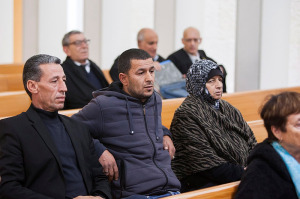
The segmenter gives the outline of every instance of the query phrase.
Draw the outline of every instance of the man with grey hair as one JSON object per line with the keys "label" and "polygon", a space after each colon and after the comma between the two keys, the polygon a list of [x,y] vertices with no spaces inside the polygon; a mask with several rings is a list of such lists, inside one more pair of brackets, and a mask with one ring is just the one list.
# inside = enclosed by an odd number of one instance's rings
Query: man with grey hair
{"label": "man with grey hair", "polygon": [[[165,60],[163,57],[157,54],[158,36],[156,32],[152,29],[148,28],[143,28],[138,32],[137,36],[137,40],[138,48],[143,50],[147,52],[152,58],[154,62],[156,68],[160,68],[159,62],[161,62]],[[109,72],[112,79],[115,81],[119,80],[118,65],[117,65],[119,56],[117,59],[115,59],[114,63]]]}
{"label": "man with grey hair", "polygon": [[0,174],[1,178],[0,187],[0,198],[10,199],[31,198],[48,199],[53,198],[58,199],[111,198],[110,190],[107,178],[102,172],[101,166],[98,162],[93,143],[88,128],[84,125],[75,121],[69,117],[58,114],[58,110],[63,109],[67,88],[65,83],[66,77],[60,63],[60,59],[49,55],[42,54],[31,57],[27,60],[24,66],[23,75],[23,83],[26,91],[32,100],[32,104],[27,111],[10,118],[0,120]]}
{"label": "man with grey hair", "polygon": [[62,41],[63,50],[67,56],[66,60],[62,64],[64,71],[68,80],[66,83],[68,88],[68,92],[66,94],[65,106],[64,109],[68,109],[81,108],[87,104],[92,98],[92,92],[99,89],[107,87],[108,83],[102,71],[93,61],[89,60],[89,45],[90,40],[85,38],[84,34],[76,29],[65,34]]}

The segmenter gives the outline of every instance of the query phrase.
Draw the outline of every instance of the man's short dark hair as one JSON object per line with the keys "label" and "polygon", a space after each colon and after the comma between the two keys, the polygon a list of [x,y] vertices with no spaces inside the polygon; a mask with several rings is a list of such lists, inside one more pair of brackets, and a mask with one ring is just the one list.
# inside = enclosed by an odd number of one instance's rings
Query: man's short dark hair
{"label": "man's short dark hair", "polygon": [[27,86],[27,82],[28,80],[32,80],[38,82],[39,82],[42,75],[42,72],[39,66],[42,64],[51,64],[49,63],[60,64],[61,62],[61,60],[59,58],[52,56],[44,54],[38,54],[40,55],[35,55],[28,59],[25,64],[24,66],[23,73],[23,84],[26,91],[30,98],[32,97],[32,95],[28,89]]}
{"label": "man's short dark hair", "polygon": [[73,30],[65,34],[62,40],[62,46],[68,46],[70,43],[70,36],[74,34],[84,34],[80,31],[76,30]]}
{"label": "man's short dark hair", "polygon": [[146,51],[139,49],[138,49],[135,48],[124,51],[119,57],[118,60],[118,69],[119,73],[123,73],[127,74],[131,67],[131,60],[135,59],[138,60],[145,60],[151,58],[152,58]]}

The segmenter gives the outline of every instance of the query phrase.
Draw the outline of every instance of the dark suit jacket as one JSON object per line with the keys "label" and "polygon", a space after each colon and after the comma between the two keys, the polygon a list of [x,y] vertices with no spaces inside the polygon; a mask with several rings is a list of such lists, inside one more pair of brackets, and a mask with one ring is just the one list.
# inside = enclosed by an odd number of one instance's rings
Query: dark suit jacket
{"label": "dark suit jacket", "polygon": [[[0,187],[0,199],[48,199],[52,198],[57,199],[65,199],[65,191],[64,178],[60,159],[55,145],[47,128],[36,111],[31,106],[26,112],[11,118],[0,120],[0,174],[1,178]],[[69,135],[77,157],[78,166],[81,172],[88,194],[105,196],[111,198],[109,185],[106,176],[102,174],[102,169],[94,150],[94,146],[88,130],[85,126],[68,117],[60,115],[59,116],[65,127]]]}
{"label": "dark suit jacket", "polygon": [[[186,51],[183,48],[169,55],[167,59],[172,61],[175,65],[181,72],[182,74],[186,74],[189,68],[192,64],[192,62],[189,56]],[[218,63],[211,58],[207,56],[203,50],[198,50],[198,52],[200,56],[201,59],[205,59],[210,60],[216,63]],[[227,74],[224,66],[223,65],[219,65],[221,68],[222,66],[224,71],[223,78],[223,92],[226,92],[226,78]]]}
{"label": "dark suit jacket", "polygon": [[[64,62],[63,62],[62,66],[66,75],[67,79],[66,83],[68,91],[67,90],[65,102],[64,109],[68,109],[81,108],[90,102],[90,101],[93,97],[92,92],[99,89],[100,88],[95,88],[88,80],[85,71],[84,71],[71,60],[68,56]],[[103,74],[101,70],[95,63],[90,60],[89,59],[91,69],[100,81],[101,85],[102,83],[103,88],[107,87],[109,85]]]}
{"label": "dark suit jacket", "polygon": [[[118,63],[117,65],[118,61],[119,55],[115,60],[109,72],[111,77],[113,81],[119,81],[118,65]],[[158,54],[158,59],[156,61],[160,62],[165,61],[165,59],[159,55]]]}

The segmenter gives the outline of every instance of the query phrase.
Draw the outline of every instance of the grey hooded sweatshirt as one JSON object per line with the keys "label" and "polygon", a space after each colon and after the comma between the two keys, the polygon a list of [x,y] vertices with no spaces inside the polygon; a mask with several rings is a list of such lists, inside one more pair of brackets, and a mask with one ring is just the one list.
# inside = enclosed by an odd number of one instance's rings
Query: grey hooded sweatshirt
{"label": "grey hooded sweatshirt", "polygon": [[93,92],[94,99],[78,113],[73,116],[74,119],[81,121],[88,125],[93,137],[100,140],[101,144],[101,153],[107,149],[115,157],[119,171],[119,179],[112,182],[112,195],[116,198],[121,198],[136,194],[149,195],[157,195],[165,193],[168,191],[179,191],[180,187],[180,183],[171,168],[171,159],[167,150],[163,150],[163,136],[168,135],[169,131],[161,123],[161,117],[162,101],[160,96],[155,92],[143,103],[139,100],[125,93],[122,89],[122,84],[119,82],[114,82],[108,88]]}

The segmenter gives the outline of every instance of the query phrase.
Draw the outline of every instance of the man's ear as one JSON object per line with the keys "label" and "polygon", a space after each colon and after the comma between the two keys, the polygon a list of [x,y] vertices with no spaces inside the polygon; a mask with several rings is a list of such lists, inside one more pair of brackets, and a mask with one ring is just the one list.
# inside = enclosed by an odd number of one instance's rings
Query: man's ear
{"label": "man's ear", "polygon": [[282,140],[282,133],[280,129],[281,128],[276,128],[275,126],[271,126],[271,130],[274,136],[280,141]]}
{"label": "man's ear", "polygon": [[183,46],[185,44],[184,39],[184,38],[181,39]]}
{"label": "man's ear", "polygon": [[124,86],[127,86],[128,84],[128,75],[124,73],[119,73],[119,78],[121,82]]}
{"label": "man's ear", "polygon": [[199,40],[200,38],[199,45],[202,43],[202,38],[200,36]]}
{"label": "man's ear", "polygon": [[34,94],[38,93],[38,86],[37,82],[32,80],[28,80],[27,83],[27,89],[28,89],[30,93]]}
{"label": "man's ear", "polygon": [[67,56],[70,56],[70,51],[68,46],[63,46],[63,50]]}

